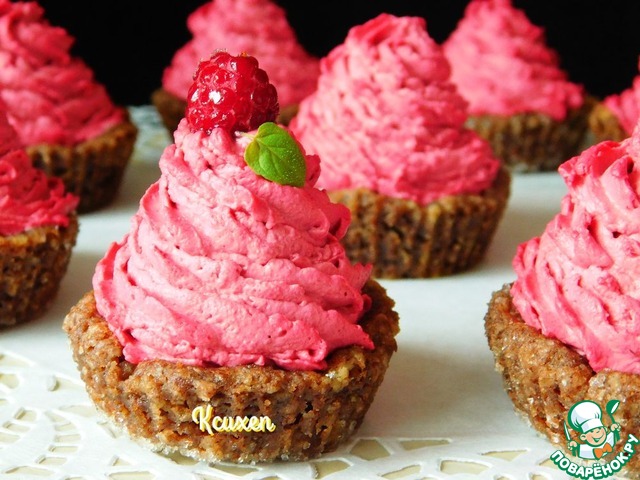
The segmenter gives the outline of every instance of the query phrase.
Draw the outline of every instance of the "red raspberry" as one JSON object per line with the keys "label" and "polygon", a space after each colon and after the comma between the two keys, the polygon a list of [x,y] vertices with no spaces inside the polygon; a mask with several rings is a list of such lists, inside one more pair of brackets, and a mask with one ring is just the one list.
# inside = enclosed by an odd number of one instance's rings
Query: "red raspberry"
{"label": "red raspberry", "polygon": [[269,81],[268,76],[264,70],[260,69],[256,58],[245,54],[233,56],[224,51],[217,51],[207,60],[201,61],[194,76],[194,81],[188,93],[187,102],[186,117],[192,131],[202,130],[209,134],[213,128],[221,128],[231,131],[249,131],[258,128],[263,122],[275,121],[279,108],[276,89]]}

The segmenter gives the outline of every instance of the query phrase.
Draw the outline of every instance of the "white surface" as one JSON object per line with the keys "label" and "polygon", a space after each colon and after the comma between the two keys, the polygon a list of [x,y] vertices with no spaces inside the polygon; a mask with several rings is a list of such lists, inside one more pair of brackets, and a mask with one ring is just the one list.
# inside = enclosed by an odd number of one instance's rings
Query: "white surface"
{"label": "white surface", "polygon": [[312,462],[250,466],[209,465],[182,458],[171,459],[151,452],[109,429],[88,400],[60,324],[68,311],[89,288],[94,267],[110,243],[122,237],[145,189],[160,176],[156,160],[169,139],[150,108],[131,109],[141,126],[140,138],[117,201],[105,210],[81,216],[78,242],[60,292],[52,308],[42,318],[0,332],[0,479],[52,478],[173,479],[281,478],[379,479],[388,478],[419,479],[475,478],[482,479],[560,479],[569,478],[546,462],[555,448],[517,417],[504,390],[485,339],[483,319],[492,292],[514,278],[510,262],[519,243],[541,233],[547,223],[557,211],[566,187],[557,173],[515,174],[507,212],[484,262],[472,271],[442,279],[381,281],[395,301],[400,320],[399,346],[376,398],[362,426],[349,444]]}

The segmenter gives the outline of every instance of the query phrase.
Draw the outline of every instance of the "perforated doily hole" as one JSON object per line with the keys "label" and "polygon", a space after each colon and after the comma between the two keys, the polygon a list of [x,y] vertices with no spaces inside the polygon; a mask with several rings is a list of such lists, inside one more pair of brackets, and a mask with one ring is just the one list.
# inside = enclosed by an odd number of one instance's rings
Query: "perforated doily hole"
{"label": "perforated doily hole", "polygon": [[15,442],[21,438],[17,435],[10,434],[5,432],[0,432],[0,445],[3,444],[10,444]]}
{"label": "perforated doily hole", "polygon": [[14,432],[18,434],[28,432],[29,428],[23,425],[16,423],[10,422],[6,422],[3,426],[6,430],[10,432]]}
{"label": "perforated doily hole", "polygon": [[524,450],[519,450],[517,451],[497,451],[487,452],[482,455],[485,456],[497,458],[504,460],[511,461],[528,452]]}
{"label": "perforated doily hole", "polygon": [[350,451],[350,453],[364,460],[369,461],[390,456],[390,454],[383,445],[374,439],[362,439],[355,444]]}
{"label": "perforated doily hole", "polygon": [[15,475],[15,478],[18,479],[22,477],[28,475],[33,476],[48,477],[52,475],[52,471],[31,467],[16,467],[18,468],[11,469],[6,472],[6,474],[11,475]]}
{"label": "perforated doily hole", "polygon": [[177,452],[174,453],[166,454],[158,454],[164,457],[179,465],[191,466],[200,462],[190,457],[188,457]]}
{"label": "perforated doily hole", "polygon": [[50,452],[56,454],[62,454],[60,455],[71,454],[75,453],[78,451],[78,447],[74,446],[51,446],[49,449]]}
{"label": "perforated doily hole", "polygon": [[[548,458],[538,464],[541,465],[539,466],[551,468],[557,471],[559,471],[559,469],[557,465],[549,458]],[[546,480],[551,477],[548,477],[544,475],[536,475],[534,478],[532,475],[531,480]]]}
{"label": "perforated doily hole", "polygon": [[31,365],[30,363],[22,359],[12,355],[0,353],[0,367],[4,366],[21,367],[27,367]]}
{"label": "perforated doily hole", "polygon": [[52,466],[63,465],[67,461],[66,459],[62,457],[52,456],[45,456],[37,462],[39,465],[48,466]]}
{"label": "perforated doily hole", "polygon": [[16,413],[15,417],[16,419],[24,422],[28,422],[32,423],[38,420],[38,416],[37,412],[32,410],[26,409],[21,409]]}
{"label": "perforated doily hole", "polygon": [[440,471],[449,475],[460,474],[468,474],[479,475],[490,468],[488,465],[477,462],[456,460],[443,460],[440,464]]}
{"label": "perforated doily hole", "polygon": [[347,469],[351,465],[341,460],[328,460],[326,461],[320,461],[312,462],[312,466],[313,466],[316,472],[316,478],[320,479],[328,476],[335,473]]}
{"label": "perforated doily hole", "polygon": [[47,383],[47,389],[52,392],[57,391],[84,390],[84,388],[81,384],[77,382],[60,376],[55,375],[48,378]]}
{"label": "perforated doily hole", "polygon": [[209,475],[203,474],[196,474],[195,477],[196,479],[201,480],[222,480],[218,477],[214,477]]}
{"label": "perforated doily hole", "polygon": [[406,440],[400,441],[401,446],[406,450],[409,451],[427,447],[433,447],[438,446],[447,445],[451,443],[451,441],[447,439],[413,439],[411,440]]}
{"label": "perforated doily hole", "polygon": [[107,479],[114,480],[152,480],[156,477],[152,474],[147,472],[118,472],[120,473],[115,473],[108,475]]}
{"label": "perforated doily hole", "polygon": [[86,418],[91,418],[97,416],[97,411],[94,406],[84,405],[75,405],[62,407],[59,409],[62,411],[76,414]]}
{"label": "perforated doily hole", "polygon": [[403,468],[399,470],[387,473],[382,475],[383,478],[391,480],[402,479],[419,473],[421,469],[419,465],[412,465]]}
{"label": "perforated doily hole", "polygon": [[0,373],[0,384],[5,386],[11,389],[13,389],[17,388],[20,382],[17,376],[13,374],[4,373]]}
{"label": "perforated doily hole", "polygon": [[219,470],[223,472],[237,476],[242,476],[247,475],[258,470],[256,468],[247,466],[222,465],[218,464],[210,464],[209,467],[215,470]]}

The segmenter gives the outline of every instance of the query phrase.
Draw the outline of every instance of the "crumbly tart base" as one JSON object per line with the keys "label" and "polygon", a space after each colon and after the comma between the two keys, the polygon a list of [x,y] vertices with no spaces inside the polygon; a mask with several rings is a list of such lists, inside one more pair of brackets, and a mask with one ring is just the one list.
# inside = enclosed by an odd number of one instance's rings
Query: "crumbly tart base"
{"label": "crumbly tart base", "polygon": [[492,186],[480,194],[447,196],[423,206],[412,201],[385,196],[367,189],[336,190],[328,192],[332,200],[346,205],[351,210],[351,224],[342,241],[348,256],[352,262],[373,264],[373,276],[379,278],[423,278],[449,275],[470,269],[482,260],[493,237],[507,204],[510,193],[511,174],[504,166],[499,172]]}
{"label": "crumbly tart base", "polygon": [[73,146],[59,145],[35,145],[27,147],[27,152],[30,156],[34,166],[46,172],[47,175],[61,177],[67,191],[81,197],[77,212],[84,213],[97,210],[111,203],[115,198],[119,190],[125,170],[131,157],[137,136],[138,129],[127,115],[124,121],[97,137]]}
{"label": "crumbly tart base", "polygon": [[72,213],[68,227],[49,226],[34,228],[22,233],[8,236],[0,236],[0,308],[0,327],[10,326],[33,319],[47,310],[57,293],[62,279],[65,275],[78,232],[78,214]]}
{"label": "crumbly tart base", "polygon": [[[105,321],[97,312],[93,293],[89,292],[71,310],[64,321],[64,330],[68,333],[74,357],[91,398],[113,423],[152,449],[166,453],[177,452],[204,461],[228,461],[240,463],[271,462],[277,460],[306,460],[335,449],[349,438],[360,425],[383,379],[391,357],[397,347],[395,337],[399,330],[397,313],[393,309],[394,303],[379,284],[370,279],[364,290],[372,297],[372,308],[364,315],[361,324],[375,343],[375,350],[366,350],[358,346],[344,347],[333,352],[328,359],[328,368],[324,371],[287,371],[279,368],[250,365],[234,367],[194,367],[158,360],[131,364],[124,359],[121,347]],[[268,416],[277,428],[272,432],[206,433],[192,419],[193,408],[210,405],[217,416]]]}
{"label": "crumbly tart base", "polygon": [[[595,373],[588,364],[587,360],[572,348],[555,339],[548,338],[524,322],[512,302],[510,292],[511,284],[506,284],[492,295],[485,318],[485,330],[489,346],[494,356],[496,369],[502,376],[505,388],[515,407],[515,411],[539,432],[543,434],[557,447],[570,456],[564,430],[564,422],[570,408],[577,402],[588,399],[596,402],[603,408],[609,400],[616,399],[621,402],[613,417],[621,427],[621,438],[618,449],[631,434],[637,437],[640,430],[640,376],[615,371],[605,370]],[[632,478],[640,478],[640,455],[635,455],[620,473]]]}
{"label": "crumbly tart base", "polygon": [[[177,128],[179,123],[184,116],[187,104],[186,101],[180,98],[160,87],[152,92],[151,101],[155,107],[167,131],[172,135]],[[283,125],[288,126],[293,117],[297,114],[299,105],[295,104],[282,107],[278,116],[276,122]]]}
{"label": "crumbly tart base", "polygon": [[607,107],[603,103],[598,103],[591,111],[588,118],[588,123],[590,139],[591,144],[595,144],[607,140],[619,142],[630,136],[625,132],[615,114]]}
{"label": "crumbly tart base", "polygon": [[563,162],[581,152],[587,130],[587,118],[595,102],[588,97],[581,108],[571,110],[563,121],[557,121],[546,115],[531,113],[509,116],[489,115],[469,116],[466,126],[474,130],[489,142],[495,154],[506,165],[515,172],[555,171]]}

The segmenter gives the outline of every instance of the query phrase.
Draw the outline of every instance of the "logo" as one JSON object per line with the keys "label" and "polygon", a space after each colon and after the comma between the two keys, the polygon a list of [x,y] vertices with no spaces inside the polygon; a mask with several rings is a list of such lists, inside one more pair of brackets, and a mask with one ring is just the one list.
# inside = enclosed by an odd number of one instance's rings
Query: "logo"
{"label": "logo", "polygon": [[578,464],[570,459],[560,450],[556,450],[550,458],[559,468],[574,477],[582,479],[605,479],[619,472],[635,454],[635,446],[640,440],[630,433],[623,444],[619,445],[620,439],[620,425],[615,421],[614,414],[621,403],[617,400],[610,400],[604,407],[609,420],[608,427],[603,421],[603,410],[597,403],[590,400],[584,400],[573,405],[569,411],[564,426],[564,430],[568,449],[576,458],[589,461],[586,465]]}
{"label": "logo", "polygon": [[206,407],[202,406],[195,407],[192,411],[192,421],[197,424],[202,432],[206,431],[210,436],[217,432],[224,432],[228,433],[233,432],[275,432],[276,426],[268,416],[234,416],[225,416],[223,417],[215,415],[211,405],[206,405]]}

